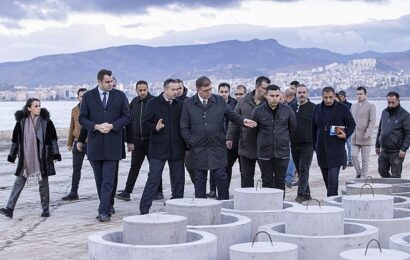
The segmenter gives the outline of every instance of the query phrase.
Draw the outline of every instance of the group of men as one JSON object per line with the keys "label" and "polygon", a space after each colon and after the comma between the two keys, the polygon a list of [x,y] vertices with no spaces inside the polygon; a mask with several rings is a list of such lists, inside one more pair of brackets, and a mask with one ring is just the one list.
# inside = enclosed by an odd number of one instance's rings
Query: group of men
{"label": "group of men", "polygon": [[[365,177],[367,173],[372,133],[375,123],[375,106],[367,101],[365,87],[358,87],[356,92],[358,101],[350,108],[343,103],[336,101],[336,92],[331,86],[322,89],[322,102],[316,105],[309,100],[307,86],[298,83],[284,95],[279,86],[272,84],[268,77],[261,76],[256,79],[255,89],[247,93],[246,86],[238,85],[235,90],[235,99],[230,96],[230,85],[222,82],[218,87],[218,95],[212,93],[212,81],[204,76],[196,80],[196,94],[187,98],[187,89],[179,79],[165,79],[162,93],[156,97],[150,95],[147,81],[136,82],[137,95],[129,105],[125,94],[115,88],[111,71],[102,69],[97,76],[98,86],[92,90],[79,89],[78,94],[80,104],[73,109],[68,147],[73,153],[73,174],[71,191],[63,200],[78,200],[77,191],[85,152],[94,171],[100,203],[97,218],[102,222],[108,221],[114,212],[113,201],[116,190],[118,174],[118,161],[125,157],[125,140],[128,150],[132,152],[131,164],[125,188],[116,194],[117,199],[129,200],[145,157],[149,159],[149,172],[140,203],[140,214],[148,214],[154,199],[163,199],[162,186],[162,174],[166,162],[169,167],[172,199],[184,197],[185,167],[195,187],[195,197],[200,198],[212,197],[221,200],[229,199],[229,186],[235,161],[239,160],[241,176],[241,187],[254,187],[256,161],[261,171],[262,186],[285,190],[288,167],[293,163],[299,179],[296,201],[301,202],[311,199],[308,179],[310,166],[315,152],[329,196],[337,195],[339,170],[348,163],[344,144],[352,136],[352,160],[358,177]],[[410,144],[410,114],[400,106],[398,93],[392,92],[388,94],[388,108],[383,111],[376,142],[376,151],[379,156],[379,172],[382,177],[400,177],[403,159]],[[206,193],[208,170],[210,174],[210,193]],[[362,166],[357,158],[360,151],[362,155]],[[80,137],[80,132],[85,132],[85,137]]]}

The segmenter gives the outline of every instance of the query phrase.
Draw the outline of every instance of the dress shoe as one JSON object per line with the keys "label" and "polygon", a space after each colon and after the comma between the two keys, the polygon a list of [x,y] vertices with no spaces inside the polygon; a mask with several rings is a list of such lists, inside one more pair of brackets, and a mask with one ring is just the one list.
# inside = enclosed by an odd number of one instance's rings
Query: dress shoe
{"label": "dress shoe", "polygon": [[100,214],[98,217],[99,222],[107,222],[111,221],[110,217],[109,216],[104,214]]}
{"label": "dress shoe", "polygon": [[206,194],[207,198],[214,198],[215,200],[216,196],[217,198],[216,191],[210,191],[210,192]]}
{"label": "dress shoe", "polygon": [[62,200],[67,201],[79,200],[79,197],[77,192],[75,192],[71,191],[69,194],[63,197],[62,196]]}
{"label": "dress shoe", "polygon": [[7,208],[1,208],[0,210],[0,214],[1,214],[9,218],[13,218],[13,209],[9,208],[5,207]]}
{"label": "dress shoe", "polygon": [[304,196],[300,195],[298,195],[295,199],[296,202],[301,203],[307,200],[306,199]]}
{"label": "dress shoe", "polygon": [[154,200],[163,200],[164,198],[164,196],[162,192],[158,192],[155,197]]}
{"label": "dress shoe", "polygon": [[129,193],[125,191],[122,191],[118,193],[115,196],[115,198],[126,201],[130,201],[130,193]]}
{"label": "dress shoe", "polygon": [[306,194],[303,196],[305,200],[312,200],[312,198],[310,194]]}
{"label": "dress shoe", "polygon": [[41,217],[49,217],[50,215],[50,213],[48,209],[47,210],[43,210],[43,213],[42,211]]}

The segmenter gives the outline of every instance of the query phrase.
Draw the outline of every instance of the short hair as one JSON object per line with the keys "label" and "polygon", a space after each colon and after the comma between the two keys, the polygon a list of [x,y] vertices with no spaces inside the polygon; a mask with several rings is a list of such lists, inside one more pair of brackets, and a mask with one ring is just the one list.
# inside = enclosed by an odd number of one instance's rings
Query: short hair
{"label": "short hair", "polygon": [[392,97],[395,96],[399,101],[400,96],[398,92],[392,91],[388,93],[386,97]]}
{"label": "short hair", "polygon": [[307,89],[305,90],[308,90],[307,86],[304,84],[301,84],[297,85],[296,89],[300,87],[303,87]]}
{"label": "short hair", "polygon": [[365,93],[363,94],[367,94],[367,91],[365,87],[361,86],[360,86],[358,87],[357,87],[356,91],[359,91],[361,90]]}
{"label": "short hair", "polygon": [[230,90],[230,85],[227,83],[220,83],[218,87],[218,91],[219,91],[221,87],[227,87],[229,92]]}
{"label": "short hair", "polygon": [[269,78],[264,76],[261,76],[257,78],[255,84],[256,87],[259,87],[263,82],[267,82],[265,83],[270,84],[271,82]]}
{"label": "short hair", "polygon": [[77,95],[78,97],[81,92],[85,92],[88,90],[85,88],[79,88],[77,92]]}
{"label": "short hair", "polygon": [[176,83],[176,80],[174,79],[168,78],[170,79],[166,79],[163,84],[163,87],[166,88],[168,87],[170,83]]}
{"label": "short hair", "polygon": [[290,82],[290,85],[297,86],[295,87],[299,86],[300,83],[298,81],[294,80],[295,81]]}
{"label": "short hair", "polygon": [[97,76],[97,80],[102,81],[105,75],[111,76],[112,75],[112,71],[104,69],[102,69],[98,72]]}
{"label": "short hair", "polygon": [[208,77],[204,76],[199,77],[196,81],[196,88],[200,88],[209,86],[211,85],[211,81]]}
{"label": "short hair", "polygon": [[333,87],[329,86],[325,87],[322,89],[322,96],[324,93],[331,92],[334,94],[336,94],[336,93]]}
{"label": "short hair", "polygon": [[245,94],[247,93],[247,89],[244,85],[240,84],[241,85],[237,85],[236,88],[237,89],[241,89],[242,88],[243,89]]}
{"label": "short hair", "polygon": [[294,93],[292,89],[288,88],[284,91],[286,92],[284,93],[286,97],[293,97],[295,93]]}
{"label": "short hair", "polygon": [[135,85],[137,89],[138,85],[144,85],[148,86],[148,83],[147,82],[143,80],[139,80],[136,84],[137,85]]}
{"label": "short hair", "polygon": [[276,85],[272,84],[273,85],[268,85],[267,87],[267,91],[280,91],[280,87]]}
{"label": "short hair", "polygon": [[184,82],[180,79],[175,79],[176,83],[182,83],[183,86],[184,84]]}

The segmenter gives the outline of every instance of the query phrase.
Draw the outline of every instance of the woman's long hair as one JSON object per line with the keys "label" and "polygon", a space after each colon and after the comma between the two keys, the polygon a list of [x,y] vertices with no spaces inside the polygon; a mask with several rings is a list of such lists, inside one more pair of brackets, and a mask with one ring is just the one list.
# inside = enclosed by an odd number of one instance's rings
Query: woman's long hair
{"label": "woman's long hair", "polygon": [[42,102],[39,99],[35,98],[29,98],[26,102],[26,103],[23,107],[22,109],[25,115],[25,117],[28,117],[30,114],[29,110],[27,109],[32,106],[33,102],[37,101],[40,102]]}

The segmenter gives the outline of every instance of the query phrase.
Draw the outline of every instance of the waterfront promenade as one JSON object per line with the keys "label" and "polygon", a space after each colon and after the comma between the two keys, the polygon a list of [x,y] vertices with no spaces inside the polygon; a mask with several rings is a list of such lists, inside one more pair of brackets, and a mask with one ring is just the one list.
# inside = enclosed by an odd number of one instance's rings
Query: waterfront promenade
{"label": "waterfront promenade", "polygon": [[[79,192],[80,200],[73,202],[65,202],[61,200],[62,196],[66,195],[70,188],[71,182],[71,153],[66,150],[66,140],[60,139],[60,149],[63,159],[56,164],[57,175],[49,178],[51,203],[51,216],[47,218],[40,218],[41,211],[40,200],[37,186],[25,187],[17,204],[12,221],[0,215],[0,259],[84,259],[88,259],[88,236],[96,232],[109,229],[121,229],[122,217],[139,214],[139,202],[147,176],[148,164],[144,163],[130,202],[116,200],[115,206],[116,212],[108,223],[99,223],[95,218],[97,214],[98,199],[93,174],[88,161],[84,161],[83,174],[80,184]],[[5,205],[9,195],[15,178],[14,173],[15,165],[6,161],[9,145],[8,141],[0,141],[0,207]],[[311,168],[310,184],[313,198],[322,199],[326,196],[326,193],[319,168],[318,168],[315,156]],[[119,183],[118,188],[123,189],[130,165],[130,156],[128,152],[127,159],[120,162]],[[240,187],[240,177],[237,163],[234,167],[230,194],[236,188]],[[371,176],[378,177],[377,170],[377,158],[372,148],[369,171]],[[170,184],[167,166],[163,174],[164,194],[167,200],[170,196]],[[352,178],[355,174],[353,167],[349,167],[340,173],[340,185],[344,185],[346,179]],[[185,197],[192,197],[194,189],[192,184],[186,174]],[[164,210],[164,201],[154,201],[151,212]],[[408,170],[410,166],[410,161],[408,157],[404,163],[403,178],[410,178],[410,174]],[[296,186],[286,193],[286,200],[293,201],[296,196]],[[259,169],[255,176],[260,177]]]}

